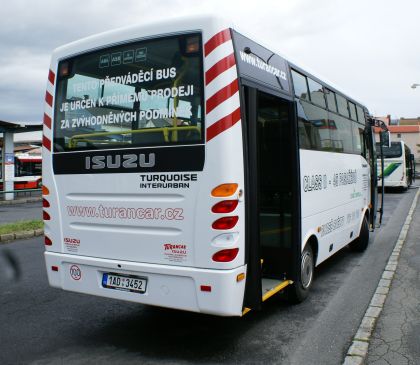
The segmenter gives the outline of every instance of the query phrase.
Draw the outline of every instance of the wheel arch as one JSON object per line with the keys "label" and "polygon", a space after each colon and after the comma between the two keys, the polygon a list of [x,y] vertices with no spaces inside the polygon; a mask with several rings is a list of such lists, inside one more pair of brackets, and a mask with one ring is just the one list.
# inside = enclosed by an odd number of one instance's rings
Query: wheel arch
{"label": "wheel arch", "polygon": [[361,228],[362,230],[363,219],[366,217],[368,223],[368,227],[370,226],[369,221],[370,223],[370,210],[369,208],[365,208],[362,213],[361,216],[359,223],[358,235],[356,236],[358,237],[360,236]]}
{"label": "wheel arch", "polygon": [[314,258],[315,266],[317,266],[317,262],[318,256],[319,247],[318,238],[313,234],[309,236],[306,241],[304,247],[309,244],[312,250]]}

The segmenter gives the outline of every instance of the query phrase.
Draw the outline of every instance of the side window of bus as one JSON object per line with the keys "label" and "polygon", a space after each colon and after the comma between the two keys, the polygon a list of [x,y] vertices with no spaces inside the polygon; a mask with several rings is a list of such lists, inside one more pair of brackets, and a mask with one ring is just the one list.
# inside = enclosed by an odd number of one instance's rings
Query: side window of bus
{"label": "side window of bus", "polygon": [[325,92],[327,100],[328,108],[330,111],[337,112],[337,106],[334,92],[328,89],[325,89]]}
{"label": "side window of bus", "polygon": [[356,107],[355,104],[349,101],[349,105],[350,115],[351,119],[356,121],[357,119],[356,111]]}
{"label": "side window of bus", "polygon": [[365,115],[363,109],[359,106],[356,107],[357,111],[357,118],[358,122],[364,125],[365,123]]}
{"label": "side window of bus", "polygon": [[23,175],[22,172],[22,165],[19,160],[20,159],[15,158],[14,165],[15,163],[14,169],[15,167],[15,176],[18,177]]}
{"label": "side window of bus", "polygon": [[305,76],[293,70],[291,71],[292,75],[292,78],[296,97],[301,98],[299,99],[309,100],[309,95],[307,81]]}
{"label": "side window of bus", "polygon": [[330,128],[332,148],[335,152],[353,153],[353,139],[352,137],[353,133],[352,126],[352,122],[348,119],[329,111],[328,116],[330,123]]}
{"label": "side window of bus", "polygon": [[342,96],[338,94],[336,94],[336,98],[338,107],[338,112],[342,115],[348,118],[349,117],[349,113],[347,104],[347,100]]}
{"label": "side window of bus", "polygon": [[364,130],[363,126],[357,123],[352,123],[353,129],[353,147],[354,153],[364,156],[365,156],[364,141]]}
{"label": "side window of bus", "polygon": [[297,106],[298,128],[299,140],[299,144],[300,148],[307,149],[312,149],[313,147],[312,138],[313,130],[312,125],[307,119],[300,101],[299,100],[296,102]]}
{"label": "side window of bus", "polygon": [[308,83],[310,95],[310,98],[312,102],[324,108],[326,108],[326,104],[322,85],[315,81],[309,78],[308,79]]}
{"label": "side window of bus", "polygon": [[308,102],[301,100],[297,101],[298,105],[298,126],[300,139],[301,143],[300,147],[308,149],[326,151],[332,151],[330,132],[331,125],[328,119],[328,115],[327,111]]}

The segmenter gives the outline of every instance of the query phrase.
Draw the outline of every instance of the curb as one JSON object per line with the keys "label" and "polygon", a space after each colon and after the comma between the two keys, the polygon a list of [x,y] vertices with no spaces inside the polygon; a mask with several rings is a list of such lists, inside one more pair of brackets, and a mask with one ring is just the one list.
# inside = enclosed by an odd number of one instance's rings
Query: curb
{"label": "curb", "polygon": [[420,188],[415,196],[399,236],[378,284],[377,288],[365,313],[361,323],[344,360],[343,365],[364,365],[367,356],[369,345],[372,334],[375,329],[377,320],[379,317],[390,289],[394,275],[397,269],[400,253],[404,243],[412,220],[412,216],[417,204],[420,193]]}
{"label": "curb", "polygon": [[32,197],[21,199],[10,200],[6,200],[0,201],[0,206],[5,205],[10,205],[23,204],[27,203],[38,202],[42,201],[42,197],[41,196],[39,197]]}
{"label": "curb", "polygon": [[0,244],[8,243],[18,239],[23,239],[30,238],[36,236],[40,236],[44,234],[44,231],[41,227],[40,229],[21,231],[10,233],[0,235]]}

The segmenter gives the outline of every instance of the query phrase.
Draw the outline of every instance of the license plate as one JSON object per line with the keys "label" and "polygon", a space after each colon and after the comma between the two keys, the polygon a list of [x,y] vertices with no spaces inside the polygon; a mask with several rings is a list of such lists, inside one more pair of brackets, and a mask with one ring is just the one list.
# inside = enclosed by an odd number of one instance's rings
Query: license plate
{"label": "license plate", "polygon": [[141,293],[145,293],[147,284],[147,279],[134,276],[123,275],[111,273],[104,273],[102,280],[102,286],[106,288],[116,289],[121,290],[134,292]]}

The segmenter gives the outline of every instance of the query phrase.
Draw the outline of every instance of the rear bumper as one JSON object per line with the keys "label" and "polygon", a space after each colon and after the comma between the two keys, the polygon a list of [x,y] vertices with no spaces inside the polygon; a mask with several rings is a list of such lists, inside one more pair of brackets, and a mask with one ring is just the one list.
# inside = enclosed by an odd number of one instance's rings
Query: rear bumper
{"label": "rear bumper", "polygon": [[[45,256],[48,279],[51,286],[70,291],[158,306],[223,316],[241,316],[245,286],[245,280],[237,282],[237,274],[246,273],[246,266],[228,270],[214,270],[131,262],[96,258],[50,252],[45,252]],[[102,287],[102,274],[108,272],[140,276],[147,278],[147,288],[144,294],[106,288]],[[70,273],[70,269],[75,264],[80,271],[80,277],[73,278]],[[211,292],[201,291],[201,285],[211,286]],[[53,271],[52,266],[58,267],[58,271]]]}
{"label": "rear bumper", "polygon": [[[385,187],[402,187],[406,188],[407,187],[407,183],[405,180],[401,181],[391,180],[385,180]],[[378,181],[378,187],[382,187],[382,181]]]}

